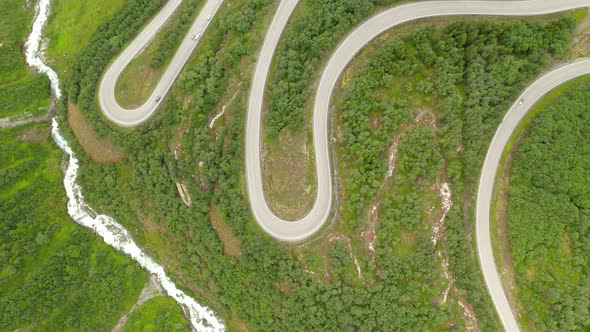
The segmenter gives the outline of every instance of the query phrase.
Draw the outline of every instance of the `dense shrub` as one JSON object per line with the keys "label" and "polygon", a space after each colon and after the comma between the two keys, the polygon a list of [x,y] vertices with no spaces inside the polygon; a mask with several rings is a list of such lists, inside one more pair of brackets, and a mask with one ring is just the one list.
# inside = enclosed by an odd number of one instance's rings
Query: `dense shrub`
{"label": "dense shrub", "polygon": [[590,168],[590,114],[587,109],[590,102],[590,84],[586,82],[561,96],[553,105],[547,107],[533,120],[527,135],[515,152],[509,190],[508,215],[510,238],[520,298],[532,328],[543,330],[577,331],[590,329],[590,178],[587,173]]}

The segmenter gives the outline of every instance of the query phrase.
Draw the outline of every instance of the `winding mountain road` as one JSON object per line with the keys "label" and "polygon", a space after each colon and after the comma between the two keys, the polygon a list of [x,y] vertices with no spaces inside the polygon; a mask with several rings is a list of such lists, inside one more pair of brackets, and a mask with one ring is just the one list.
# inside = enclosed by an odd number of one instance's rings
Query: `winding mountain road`
{"label": "winding mountain road", "polygon": [[183,0],[169,0],[158,13],[139,34],[110,65],[101,79],[98,96],[101,109],[105,116],[114,123],[126,127],[134,127],[148,120],[154,113],[177,78],[183,67],[198,44],[200,37],[193,40],[192,36],[197,34],[202,36],[211,20],[224,0],[208,0],[204,5],[166,69],[154,90],[145,103],[135,109],[129,110],[120,106],[115,97],[115,89],[117,80],[123,71],[131,61],[143,51],[161,28],[172,15]]}
{"label": "winding mountain road", "polygon": [[541,77],[527,88],[512,106],[505,116],[494,136],[486,156],[480,177],[476,209],[476,236],[480,265],[488,288],[500,317],[507,331],[517,331],[517,326],[502,287],[497,269],[495,265],[492,248],[489,219],[491,203],[495,178],[502,154],[511,136],[518,124],[532,107],[547,93],[556,87],[570,80],[583,75],[590,74],[590,59],[582,59],[554,70]]}
{"label": "winding mountain road", "polygon": [[[261,122],[266,82],[276,46],[289,19],[299,0],[282,0],[269,28],[260,53],[252,81],[246,127],[246,172],[248,191],[251,208],[258,223],[269,234],[280,241],[295,242],[302,241],[313,235],[324,225],[330,214],[333,194],[328,139],[328,115],[332,92],[336,83],[349,62],[364,46],[381,33],[406,22],[429,17],[471,15],[514,16],[528,16],[548,14],[590,6],[590,0],[461,1],[426,1],[406,4],[389,9],[367,20],[348,35],[332,55],[323,72],[315,98],[313,121],[313,133],[316,165],[317,195],[313,208],[305,217],[296,221],[286,221],[275,215],[269,208],[264,195],[261,165]],[[523,103],[517,102],[511,107],[495,134],[486,157],[481,175],[476,208],[476,236],[479,259],[486,284],[505,330],[510,331],[519,331],[519,327],[505,295],[494,261],[489,226],[490,203],[496,171],[506,143],[519,122],[536,101],[553,88],[571,79],[590,72],[590,60],[585,59],[563,66],[541,77],[526,89],[519,98]],[[154,100],[166,94],[197,44],[190,37],[197,31],[202,34],[208,23],[207,16],[219,9],[221,1],[211,0],[207,2],[148,101],[136,110],[126,110],[117,104],[114,94],[116,80],[125,67],[147,44],[182,0],[171,0],[108,69],[100,85],[99,100],[103,111],[108,118],[119,125],[130,127],[140,124],[149,118],[160,104]]]}

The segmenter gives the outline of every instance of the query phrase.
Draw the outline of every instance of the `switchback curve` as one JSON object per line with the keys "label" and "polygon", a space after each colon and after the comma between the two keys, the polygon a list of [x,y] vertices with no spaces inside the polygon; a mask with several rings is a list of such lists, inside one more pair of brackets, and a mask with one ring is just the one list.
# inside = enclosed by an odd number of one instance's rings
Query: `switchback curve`
{"label": "switchback curve", "polygon": [[201,38],[192,38],[193,34],[202,36],[212,18],[222,4],[223,0],[207,0],[169,64],[151,95],[143,105],[131,110],[121,107],[116,100],[115,95],[116,82],[122,72],[132,60],[144,50],[157,33],[179,6],[182,0],[169,0],[158,13],[139,34],[110,65],[101,79],[98,96],[101,110],[108,119],[117,124],[126,127],[134,127],[144,122],[152,116],[177,78],[183,67],[198,44]]}
{"label": "switchback curve", "polygon": [[[366,44],[383,32],[406,22],[429,17],[468,15],[521,16],[541,15],[590,6],[590,0],[536,0],[514,1],[427,1],[394,7],[369,19],[349,34],[332,55],[323,72],[315,98],[313,118],[313,132],[316,166],[317,194],[314,206],[306,216],[296,221],[286,221],[275,215],[269,208],[264,195],[260,157],[261,153],[261,122],[265,85],[275,48],[286,23],[296,4],[292,1],[283,0],[277,11],[263,45],[254,75],[250,96],[246,130],[246,172],[250,205],[258,223],[270,235],[282,241],[295,242],[304,240],[317,232],[328,219],[332,203],[332,183],[328,145],[328,116],[332,94],[335,84],[350,61]],[[527,103],[538,99],[536,88],[543,87],[550,89],[590,70],[590,61],[581,61],[576,64],[543,76],[520,96],[526,101],[521,105],[519,101],[511,108],[497,132],[487,157],[478,194],[476,230],[477,235],[478,255],[488,290],[504,327],[508,331],[519,331],[519,327],[502,287],[494,261],[489,230],[489,203],[497,163],[492,165],[497,151],[503,151],[502,139],[513,131],[503,132],[510,128],[514,129],[520,119],[532,105]],[[489,192],[487,209],[484,203]]]}
{"label": "switchback curve", "polygon": [[265,38],[252,81],[246,127],[246,172],[250,204],[257,221],[264,230],[272,236],[282,241],[295,242],[304,240],[318,231],[328,218],[332,203],[332,183],[328,145],[328,116],[333,88],[349,62],[364,46],[381,33],[401,24],[423,18],[443,16],[474,15],[523,16],[541,15],[588,6],[590,0],[536,0],[514,1],[427,1],[407,4],[391,8],[367,20],[348,35],[332,55],[324,70],[316,93],[313,116],[313,133],[316,167],[317,191],[315,204],[307,215],[296,221],[283,220],[272,212],[265,199],[262,179],[261,160],[261,124],[265,85],[275,48],[286,23],[298,0],[282,0]]}
{"label": "switchback curve", "polygon": [[[328,219],[332,203],[332,183],[328,145],[328,115],[332,91],[343,70],[356,54],[369,42],[383,32],[403,23],[427,17],[470,15],[521,16],[541,15],[590,6],[590,0],[532,0],[510,1],[428,1],[407,4],[391,8],[369,19],[349,34],[332,55],[323,72],[315,98],[313,120],[313,132],[316,166],[317,194],[313,209],[299,221],[286,221],[276,216],[269,208],[264,196],[260,158],[261,140],[261,119],[266,81],[274,53],[282,32],[299,0],[282,0],[269,29],[258,59],[251,88],[246,128],[246,173],[250,204],[256,220],[265,231],[276,239],[289,242],[303,241],[317,232]],[[495,135],[486,157],[481,175],[477,203],[477,239],[479,259],[487,286],[504,327],[508,331],[518,331],[519,327],[507,301],[494,263],[489,230],[489,209],[494,177],[502,151],[510,135],[520,120],[537,100],[548,91],[568,80],[590,72],[590,60],[582,60],[555,70],[535,81],[519,98],[524,103],[516,102],[508,112]],[[146,103],[135,110],[126,110],[118,105],[114,96],[114,86],[119,75],[127,65],[149,42],[168,17],[177,7],[181,0],[170,0],[161,11],[111,65],[103,77],[99,90],[99,102],[104,113],[112,121],[123,126],[131,127],[144,123],[155,111],[161,102],[155,100],[166,94],[197,44],[189,38],[192,33],[202,33],[208,24],[207,16],[215,14],[222,0],[208,0],[151,96]]]}

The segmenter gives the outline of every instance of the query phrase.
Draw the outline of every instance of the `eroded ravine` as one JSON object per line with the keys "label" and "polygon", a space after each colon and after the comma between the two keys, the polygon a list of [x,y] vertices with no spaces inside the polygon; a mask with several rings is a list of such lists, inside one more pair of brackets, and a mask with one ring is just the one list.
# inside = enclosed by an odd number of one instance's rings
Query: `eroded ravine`
{"label": "eroded ravine", "polygon": [[[52,118],[52,136],[55,142],[68,156],[68,161],[64,179],[64,184],[68,200],[67,207],[68,213],[73,220],[80,225],[89,228],[103,239],[105,243],[124,253],[134,260],[154,278],[167,295],[173,298],[183,309],[190,322],[191,328],[197,331],[221,331],[225,329],[224,325],[209,308],[201,305],[177,287],[166,274],[163,267],[152,258],[146,254],[142,250],[134,241],[128,231],[109,216],[96,213],[84,200],[81,187],[76,183],[79,166],[79,162],[68,143],[62,135],[57,120]],[[31,33],[25,43],[26,51],[26,60],[28,65],[40,72],[47,74],[50,80],[53,94],[56,99],[61,98],[58,74],[51,68],[47,66],[39,56],[40,43],[43,29],[50,10],[50,0],[39,0]]]}

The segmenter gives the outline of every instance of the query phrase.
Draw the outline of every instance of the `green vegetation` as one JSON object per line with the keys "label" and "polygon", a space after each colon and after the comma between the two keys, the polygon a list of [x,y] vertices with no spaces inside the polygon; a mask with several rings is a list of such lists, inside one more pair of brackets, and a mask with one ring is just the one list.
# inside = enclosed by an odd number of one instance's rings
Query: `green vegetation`
{"label": "green vegetation", "polygon": [[432,181],[438,175],[438,171],[442,165],[442,161],[440,153],[436,143],[433,137],[433,133],[432,129],[425,126],[417,126],[409,129],[407,133],[403,135],[400,142],[399,173],[402,181],[406,181],[409,183],[415,183],[420,180]]}
{"label": "green vegetation", "polygon": [[136,264],[104,243],[93,234],[74,223],[66,213],[66,198],[62,183],[61,151],[52,143],[46,123],[0,130],[0,243],[0,330],[45,330],[49,331],[80,330],[105,331],[114,326],[118,319],[134,303],[146,280],[145,274]]}
{"label": "green vegetation", "polygon": [[552,104],[544,103],[541,107],[535,106],[541,112],[532,122],[520,145],[514,153],[508,200],[508,218],[510,239],[518,289],[518,298],[525,312],[524,325],[531,330],[547,330],[574,331],[590,329],[590,281],[588,272],[590,267],[590,224],[589,220],[590,195],[587,171],[590,165],[590,147],[589,143],[590,118],[587,111],[587,106],[590,99],[590,85],[587,80],[579,82],[571,91],[561,91],[561,96],[553,96]]}
{"label": "green vegetation", "polygon": [[0,118],[12,117],[19,114],[28,113],[36,115],[48,112],[49,98],[49,82],[47,78],[44,74],[35,74],[26,76],[17,81],[5,84],[0,86]]}
{"label": "green vegetation", "polygon": [[[459,186],[459,192],[474,181],[488,143],[500,120],[520,89],[551,60],[551,56],[566,48],[573,26],[572,19],[563,19],[544,24],[521,21],[510,23],[495,23],[490,21],[462,22],[450,25],[439,34],[432,28],[421,29],[404,38],[393,38],[377,50],[367,65],[355,78],[342,105],[341,120],[344,130],[342,137],[342,151],[345,167],[364,176],[352,176],[350,206],[353,218],[361,217],[365,204],[374,197],[388,162],[383,158],[401,124],[419,115],[426,118],[433,116],[438,129],[436,137],[448,166],[448,178]],[[400,160],[403,175],[414,178],[427,176],[428,168],[436,165],[436,152],[414,139],[414,158],[406,162],[403,156]],[[416,168],[416,158],[423,158],[422,167]],[[524,49],[518,48],[524,44],[529,46]]]}
{"label": "green vegetation", "polygon": [[[294,156],[287,162],[273,165],[268,161],[274,161],[280,157],[281,151],[275,147],[282,142],[288,142],[286,146],[282,144],[283,149],[294,151],[303,149],[298,143],[305,137],[312,137],[309,133],[314,87],[314,81],[319,79],[320,69],[346,33],[363,19],[383,9],[399,2],[395,0],[361,0],[357,1],[339,0],[302,0],[293,14],[277,48],[268,88],[268,110],[264,128],[266,137],[265,152],[268,156],[264,162],[264,170],[273,179],[283,175],[274,169],[287,169],[294,160],[303,168],[291,176],[286,183],[295,182],[302,178],[314,180],[313,160]],[[286,196],[291,195],[302,197],[295,205],[304,206],[308,202],[306,188],[315,186],[314,181],[306,180],[304,186],[284,186],[277,188],[281,181],[275,181],[274,188],[266,185],[267,193],[274,189],[277,195]],[[275,208],[285,203],[272,198],[269,203]],[[583,11],[578,11],[574,14],[577,21],[583,15]],[[529,45],[522,43],[520,52],[525,52]],[[439,20],[440,25],[445,25],[449,18]],[[306,210],[300,209],[297,214],[304,215]],[[307,150],[311,150],[312,146],[308,139]],[[511,45],[516,41],[505,41]],[[426,49],[417,52],[430,52]],[[562,43],[561,47],[568,46]],[[276,200],[279,204],[273,204]],[[422,87],[428,89],[427,85]]]}
{"label": "green vegetation", "polygon": [[2,46],[0,46],[0,85],[17,80],[27,75],[29,71],[21,54],[21,50],[23,45],[29,28],[31,24],[34,11],[33,7],[25,7],[25,0],[7,0],[0,3],[0,42]]}
{"label": "green vegetation", "polygon": [[[133,131],[114,129],[100,116],[94,93],[101,73],[131,35],[121,29],[123,17],[134,25],[149,15],[133,6],[156,10],[159,1],[132,0],[101,27],[77,58],[67,88],[69,100],[76,103],[95,131],[126,149],[129,159],[107,165],[94,164],[78,146],[74,146],[82,162],[80,180],[91,205],[113,216],[131,230],[135,238],[170,271],[171,277],[196,299],[216,310],[232,328],[244,325],[253,330],[374,330],[384,326],[420,330],[443,330],[464,327],[457,302],[464,298],[472,307],[483,330],[496,330],[498,326],[478,272],[471,240],[472,211],[470,205],[474,180],[487,143],[506,109],[521,88],[567,45],[572,27],[571,20],[553,20],[546,24],[524,22],[502,23],[486,21],[462,22],[441,30],[427,29],[388,42],[355,77],[338,108],[338,121],[343,130],[338,153],[344,163],[342,170],[351,182],[343,183],[344,228],[358,235],[366,220],[366,213],[388,168],[384,158],[394,136],[406,132],[400,140],[398,176],[384,187],[377,226],[376,265],[370,260],[359,237],[352,239],[351,252],[358,258],[363,279],[358,277],[354,259],[342,240],[327,246],[325,256],[297,255],[296,249],[278,243],[261,232],[252,218],[243,189],[243,130],[248,88],[241,88],[233,102],[229,102],[239,83],[248,84],[256,50],[264,35],[264,24],[272,16],[275,3],[259,0],[239,0],[224,4],[215,20],[163,106],[147,124]],[[451,182],[455,204],[446,219],[446,240],[433,247],[429,233],[424,231],[438,215],[426,213],[433,203],[440,208],[440,199],[432,189],[436,178]],[[436,250],[443,248],[447,253],[458,291],[446,305],[441,297],[445,284]],[[210,223],[214,217],[236,239],[239,255],[224,255],[224,239]],[[327,17],[342,19],[340,35],[351,25],[349,11],[338,11],[323,2]],[[423,121],[409,129],[418,107],[431,107],[436,128]],[[174,183],[185,184],[193,205],[184,205]],[[226,113],[211,131],[207,123],[222,106],[227,104]],[[305,272],[309,261],[317,260],[324,262],[326,270],[313,268],[320,278]],[[115,47],[105,47],[112,39],[123,42]],[[321,19],[307,25],[321,30]],[[409,166],[418,162],[423,166],[415,169]],[[354,20],[362,19],[361,7]]]}
{"label": "green vegetation", "polygon": [[130,316],[122,330],[124,332],[133,332],[137,331],[146,332],[151,331],[155,332],[160,331],[186,331],[188,324],[181,309],[175,301],[169,297],[157,296],[147,301],[137,308]]}
{"label": "green vegetation", "polygon": [[[282,218],[295,219],[303,217],[312,205],[315,197],[315,181],[312,136],[309,129],[311,114],[311,101],[315,90],[313,81],[329,54],[335,50],[337,44],[352,27],[381,8],[399,2],[395,0],[301,0],[292,14],[279,42],[267,86],[268,111],[263,118],[264,151],[265,157],[263,161],[264,174],[267,174],[264,187],[270,207]],[[296,167],[297,171],[286,174],[283,170],[287,170]],[[301,151],[306,152],[286,154],[285,151]]]}
{"label": "green vegetation", "polygon": [[[242,147],[243,115],[246,100],[245,88],[226,111],[229,116],[219,120],[219,132],[229,144],[223,144],[207,126],[208,118],[225,93],[225,83],[232,84],[232,94],[238,82],[246,79],[239,75],[254,61],[255,41],[261,42],[264,32],[263,19],[273,12],[267,1],[238,1],[225,4],[217,16],[227,18],[223,21],[212,21],[194,58],[186,67],[166,104],[146,126],[133,132],[114,130],[101,119],[95,100],[95,91],[101,72],[117,51],[110,48],[102,50],[106,40],[129,38],[119,27],[122,19],[142,21],[144,13],[132,7],[156,6],[158,1],[131,1],[99,30],[79,56],[67,88],[70,101],[76,101],[81,111],[99,134],[133,152],[127,161],[105,166],[93,164],[79,147],[74,146],[82,162],[80,180],[85,186],[85,194],[90,204],[111,215],[133,232],[134,237],[170,271],[170,276],[196,298],[221,313],[230,326],[242,324],[232,314],[247,321],[251,328],[270,328],[279,323],[275,317],[276,301],[281,293],[272,284],[278,272],[274,267],[278,260],[289,259],[276,242],[264,236],[254,227],[239,185]],[[234,235],[243,240],[240,259],[224,256],[222,243],[209,222],[208,214],[213,203],[219,203],[219,216],[226,222],[231,221]],[[181,203],[174,182],[181,181],[187,185],[193,203],[190,208]],[[182,146],[179,160],[175,162],[171,148],[176,145]],[[126,198],[112,200],[114,195]],[[260,252],[266,252],[269,256],[261,257]],[[251,32],[254,23],[257,30]],[[84,66],[92,62],[94,67]],[[190,130],[181,130],[186,125]]]}
{"label": "green vegetation", "polygon": [[[62,183],[62,152],[52,143],[47,123],[0,129],[0,330],[93,331],[108,331],[135,301],[147,278],[142,270],[130,260],[105,244],[93,234],[77,225],[69,217],[66,210],[66,197]],[[21,52],[33,18],[35,1],[8,0],[0,2],[0,117],[20,118],[47,112],[50,101],[48,80],[43,74],[32,74],[26,65]]]}
{"label": "green vegetation", "polygon": [[[552,56],[562,55],[567,47],[574,25],[573,20],[566,18],[545,23],[521,21],[498,22],[483,20],[457,22],[439,30],[429,27],[419,29],[402,37],[385,37],[372,45],[351,66],[344,79],[336,107],[338,153],[343,196],[342,219],[346,225],[340,226],[341,232],[357,234],[366,229],[366,217],[372,206],[382,200],[378,215],[383,216],[377,226],[377,262],[381,262],[392,250],[402,255],[407,252],[425,250],[415,240],[409,241],[403,239],[421,236],[419,225],[429,227],[436,219],[426,207],[440,205],[435,183],[450,182],[454,203],[446,218],[446,241],[441,247],[448,252],[451,272],[455,277],[460,296],[471,304],[484,331],[497,329],[496,322],[478,271],[472,244],[473,202],[474,186],[488,143],[503,115],[525,84],[550,62]],[[388,167],[388,155],[396,135],[400,135],[397,162],[392,184],[383,183]]]}
{"label": "green vegetation", "polygon": [[160,35],[159,45],[155,51],[153,57],[150,61],[150,66],[153,68],[160,68],[171,58],[193,21],[199,11],[199,5],[201,4],[201,0],[186,0],[175,14],[175,17],[171,19],[169,29],[164,29],[157,35]]}
{"label": "green vegetation", "polygon": [[21,53],[23,45],[32,21],[34,10],[32,5],[27,6],[25,0],[8,0],[0,2],[0,118],[34,115],[45,113],[49,104],[49,84],[45,75],[37,74],[31,74]]}
{"label": "green vegetation", "polygon": [[[54,66],[60,74],[69,74],[71,66],[76,58],[79,51],[83,48],[100,25],[107,20],[124,5],[129,1],[123,0],[103,0],[90,2],[86,1],[72,0],[54,0],[52,3],[51,15],[46,28],[43,34],[50,40],[47,50],[48,58],[55,62]],[[109,43],[117,44],[116,39]],[[129,29],[134,30],[133,25]]]}
{"label": "green vegetation", "polygon": [[275,136],[284,128],[299,130],[304,127],[304,113],[302,109],[306,100],[310,97],[308,87],[313,76],[317,72],[325,56],[333,50],[339,40],[356,24],[373,12],[377,6],[391,5],[398,0],[359,0],[355,1],[343,0],[305,0],[300,2],[299,7],[283,33],[275,58],[276,68],[270,85],[268,123],[265,129],[271,137]]}
{"label": "green vegetation", "polygon": [[[71,73],[65,72],[72,81],[69,85],[68,92],[73,101],[77,103],[78,97],[81,93],[83,96],[94,95],[95,91],[89,91],[86,89],[81,89],[81,80],[83,77],[86,85],[96,85],[103,70],[113,57],[121,51],[124,45],[134,37],[146,20],[154,14],[162,5],[162,0],[130,0],[121,9],[114,14],[103,24],[99,26],[94,34],[89,39],[88,45],[82,49],[73,66],[71,69]],[[88,100],[85,98],[81,98],[86,102],[94,104],[94,100]],[[80,104],[83,108],[88,109],[88,104]],[[59,54],[65,54],[63,50],[59,50]],[[72,36],[68,34],[62,34],[65,36]],[[108,40],[106,36],[112,36]]]}
{"label": "green vegetation", "polygon": [[173,15],[166,23],[142,53],[132,60],[122,73],[117,82],[115,93],[116,98],[120,105],[127,108],[133,108],[142,104],[149,96],[159,80],[169,61],[177,49],[195,18],[199,12],[202,2],[201,0],[187,0],[182,3]]}
{"label": "green vegetation", "polygon": [[558,99],[564,94],[581,84],[590,81],[590,75],[584,75],[560,85],[544,95],[528,112],[516,127],[507,143],[500,160],[498,171],[496,175],[492,199],[490,218],[490,229],[494,230],[491,234],[493,251],[502,281],[503,285],[511,285],[509,296],[513,309],[520,319],[520,325],[526,329],[529,325],[529,320],[520,313],[525,311],[518,298],[519,290],[516,284],[509,233],[507,214],[507,203],[508,199],[511,170],[513,157],[513,153],[517,151],[522,138],[526,136],[526,130],[530,125],[532,120],[536,118],[540,112],[548,108]]}

